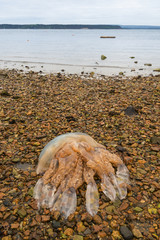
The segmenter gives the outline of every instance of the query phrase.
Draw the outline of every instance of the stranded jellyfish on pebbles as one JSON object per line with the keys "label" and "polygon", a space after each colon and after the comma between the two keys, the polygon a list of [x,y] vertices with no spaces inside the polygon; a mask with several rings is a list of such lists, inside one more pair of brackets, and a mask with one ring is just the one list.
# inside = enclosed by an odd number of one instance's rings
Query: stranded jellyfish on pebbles
{"label": "stranded jellyfish on pebbles", "polygon": [[116,155],[111,153],[102,145],[96,142],[93,138],[86,134],[82,133],[67,133],[57,137],[48,143],[43,150],[40,155],[37,170],[37,174],[43,174],[42,178],[38,180],[34,189],[34,197],[37,201],[38,207],[44,206],[52,210],[59,210],[66,218],[76,210],[77,200],[76,191],[85,181],[87,185],[86,196],[86,210],[93,216],[97,213],[99,205],[99,195],[96,183],[94,179],[94,175],[98,175],[101,180],[101,188],[103,192],[111,201],[115,201],[116,198],[123,199],[127,196],[127,184],[129,184],[129,174],[128,170],[121,159]]}

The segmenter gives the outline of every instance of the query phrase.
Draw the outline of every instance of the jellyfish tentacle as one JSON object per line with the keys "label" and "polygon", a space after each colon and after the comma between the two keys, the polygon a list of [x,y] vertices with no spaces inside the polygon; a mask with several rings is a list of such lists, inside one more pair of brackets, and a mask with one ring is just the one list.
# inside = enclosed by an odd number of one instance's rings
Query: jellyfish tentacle
{"label": "jellyfish tentacle", "polygon": [[51,178],[52,178],[56,171],[58,167],[59,161],[57,159],[53,159],[50,164],[49,169],[44,173],[43,178],[44,184],[45,184],[49,183]]}
{"label": "jellyfish tentacle", "polygon": [[101,176],[101,188],[104,194],[113,202],[116,200],[116,191],[113,184],[111,182],[109,177],[105,174],[104,174],[102,175]]}
{"label": "jellyfish tentacle", "polygon": [[83,173],[84,179],[87,184],[86,197],[86,208],[89,213],[93,216],[98,212],[99,204],[99,195],[97,186],[94,179],[95,171],[91,169],[86,166],[85,165]]}
{"label": "jellyfish tentacle", "polygon": [[51,184],[56,186],[56,189],[60,184],[62,180],[63,182],[63,180],[75,167],[78,160],[77,155],[77,154],[73,152],[72,154],[66,157],[62,158],[58,158],[59,162],[59,166],[57,171],[56,174],[52,176],[51,180]]}
{"label": "jellyfish tentacle", "polygon": [[77,198],[76,191],[83,183],[84,182],[82,172],[83,174],[83,162],[81,158],[79,156],[76,167],[73,173],[69,179],[67,184],[66,186],[66,190],[63,192],[62,199],[60,206],[60,211],[65,217],[66,218],[72,213],[75,211],[77,204]]}

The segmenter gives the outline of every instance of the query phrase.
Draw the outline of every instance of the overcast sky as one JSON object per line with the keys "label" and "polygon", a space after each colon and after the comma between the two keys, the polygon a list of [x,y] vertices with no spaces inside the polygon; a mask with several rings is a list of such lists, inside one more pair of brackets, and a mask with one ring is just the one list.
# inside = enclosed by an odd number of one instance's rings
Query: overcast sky
{"label": "overcast sky", "polygon": [[0,0],[0,24],[4,23],[21,24],[63,24],[111,24],[134,25],[156,25],[160,26],[160,0]]}

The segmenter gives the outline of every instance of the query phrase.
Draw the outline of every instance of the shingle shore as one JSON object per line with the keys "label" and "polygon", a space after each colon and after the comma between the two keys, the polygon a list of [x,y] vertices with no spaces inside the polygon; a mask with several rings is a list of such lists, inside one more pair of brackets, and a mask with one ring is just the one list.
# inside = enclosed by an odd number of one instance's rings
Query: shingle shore
{"label": "shingle shore", "polygon": [[[2,240],[17,239],[87,239],[158,239],[160,235],[160,180],[159,145],[160,141],[159,128],[159,104],[160,76],[134,77],[115,76],[111,77],[104,76],[100,77],[56,74],[44,75],[34,72],[22,73],[15,70],[0,70],[0,133],[0,188],[0,236]],[[86,185],[82,186],[77,193],[78,199],[78,206],[76,212],[65,221],[58,212],[51,212],[47,209],[42,209],[39,213],[32,195],[34,185],[39,178],[35,171],[39,155],[45,144],[58,135],[68,132],[76,131],[88,133],[97,141],[103,144],[111,151],[121,156],[130,171],[131,185],[126,199],[122,201],[118,200],[114,203],[110,202],[100,191],[100,208],[98,214],[92,218],[85,210],[85,195]],[[97,183],[100,188],[100,182],[97,177]]]}

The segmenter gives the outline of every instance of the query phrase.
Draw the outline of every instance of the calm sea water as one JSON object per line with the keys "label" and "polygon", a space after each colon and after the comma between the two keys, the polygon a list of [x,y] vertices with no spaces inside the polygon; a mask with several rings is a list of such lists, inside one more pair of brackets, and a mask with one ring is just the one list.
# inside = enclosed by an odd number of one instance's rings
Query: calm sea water
{"label": "calm sea water", "polygon": [[[23,69],[27,65],[33,70],[40,70],[47,72],[57,72],[63,69],[68,73],[79,73],[82,71],[89,72],[93,71],[102,74],[107,74],[109,75],[121,72],[126,72],[126,74],[148,74],[153,73],[153,69],[160,68],[160,30],[89,30],[84,29],[80,30],[0,30],[0,68],[6,67]],[[100,36],[115,36],[115,39],[101,39]],[[101,58],[102,53],[108,59],[102,61]],[[145,66],[146,63],[152,64],[152,66]]]}

